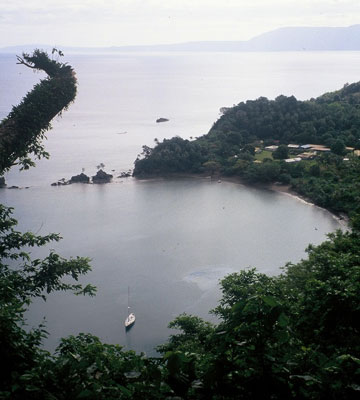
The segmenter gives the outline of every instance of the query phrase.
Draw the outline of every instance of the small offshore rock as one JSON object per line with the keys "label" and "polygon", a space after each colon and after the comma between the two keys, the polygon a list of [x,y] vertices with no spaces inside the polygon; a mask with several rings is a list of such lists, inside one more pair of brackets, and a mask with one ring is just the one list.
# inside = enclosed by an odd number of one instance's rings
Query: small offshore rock
{"label": "small offshore rock", "polygon": [[8,187],[8,189],[20,189],[19,186],[17,186],[13,185],[13,186]]}
{"label": "small offshore rock", "polygon": [[95,176],[92,176],[92,179],[93,183],[108,183],[112,180],[113,176],[114,175],[108,174],[101,169],[100,169]]}
{"label": "small offshore rock", "polygon": [[119,178],[127,178],[132,176],[132,172],[130,169],[129,171],[125,171],[120,173]]}
{"label": "small offshore rock", "polygon": [[155,121],[158,123],[165,122],[169,121],[169,119],[165,118],[159,118]]}
{"label": "small offshore rock", "polygon": [[51,184],[51,186],[62,186],[69,185],[70,183],[70,181],[66,181],[64,178],[60,180]]}
{"label": "small offshore rock", "polygon": [[83,173],[81,173],[81,174],[73,176],[71,178],[69,182],[72,183],[88,183],[90,182],[90,178],[86,175]]}

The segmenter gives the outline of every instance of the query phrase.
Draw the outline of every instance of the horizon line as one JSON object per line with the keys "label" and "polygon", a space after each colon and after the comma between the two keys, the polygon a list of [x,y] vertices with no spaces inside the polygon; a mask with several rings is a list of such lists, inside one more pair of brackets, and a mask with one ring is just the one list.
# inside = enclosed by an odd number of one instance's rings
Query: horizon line
{"label": "horizon line", "polygon": [[119,48],[132,47],[130,48],[139,47],[148,47],[167,46],[186,45],[190,44],[211,43],[245,43],[250,41],[254,39],[270,33],[282,30],[293,29],[346,29],[355,27],[360,25],[360,23],[344,26],[288,26],[276,28],[268,31],[263,32],[245,40],[238,39],[214,40],[209,39],[205,40],[195,40],[166,43],[140,44],[122,44],[100,45],[70,45],[56,44],[52,45],[48,44],[25,43],[12,45],[4,45],[0,46],[0,49],[9,49],[17,47],[35,47],[33,46],[40,47],[42,46],[51,48],[56,46],[59,47],[73,49],[71,48],[94,49],[104,49]]}

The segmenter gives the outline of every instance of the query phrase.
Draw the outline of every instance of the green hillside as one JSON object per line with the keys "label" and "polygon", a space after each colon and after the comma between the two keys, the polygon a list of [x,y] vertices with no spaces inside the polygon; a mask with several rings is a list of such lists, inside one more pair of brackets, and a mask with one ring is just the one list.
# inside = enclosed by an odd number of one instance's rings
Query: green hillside
{"label": "green hillside", "polygon": [[[256,100],[250,100],[224,110],[224,114],[215,122],[208,134],[191,141],[177,137],[166,139],[152,148],[144,146],[143,153],[135,160],[134,176],[139,177],[177,173],[187,173],[236,176],[249,183],[272,183],[277,182],[290,185],[299,193],[309,198],[317,204],[337,212],[351,213],[357,210],[360,188],[357,180],[360,170],[360,165],[356,150],[360,148],[360,83],[345,85],[342,89],[307,101],[299,101],[294,97],[280,96],[273,100],[262,97]],[[266,148],[271,145],[279,148],[270,155]],[[289,162],[284,160],[301,157],[301,162]],[[310,148],[311,154],[306,156],[307,151],[303,146]]]}

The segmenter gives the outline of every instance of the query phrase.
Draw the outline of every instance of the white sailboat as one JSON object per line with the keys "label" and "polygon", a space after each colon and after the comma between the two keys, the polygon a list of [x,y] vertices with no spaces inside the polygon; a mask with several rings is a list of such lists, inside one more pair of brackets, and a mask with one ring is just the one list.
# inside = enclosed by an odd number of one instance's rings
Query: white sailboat
{"label": "white sailboat", "polygon": [[135,314],[131,312],[130,314],[129,297],[129,286],[128,288],[128,315],[126,319],[125,320],[125,327],[126,329],[130,329],[132,327],[135,322]]}

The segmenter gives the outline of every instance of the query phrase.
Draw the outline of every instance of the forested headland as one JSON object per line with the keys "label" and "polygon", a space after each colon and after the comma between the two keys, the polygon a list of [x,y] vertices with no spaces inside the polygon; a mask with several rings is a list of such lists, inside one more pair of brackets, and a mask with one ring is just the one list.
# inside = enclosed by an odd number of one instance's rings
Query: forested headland
{"label": "forested headland", "polygon": [[249,183],[279,183],[289,185],[298,193],[310,199],[316,204],[338,213],[343,212],[349,214],[359,211],[360,185],[358,178],[360,171],[360,161],[356,150],[360,149],[360,83],[347,84],[340,90],[306,101],[299,101],[294,97],[278,96],[274,101],[263,98],[242,102],[233,107],[223,109],[223,114],[214,124],[207,134],[192,140],[185,140],[179,137],[164,140],[152,148],[145,146],[135,162],[134,176],[139,177],[185,173],[238,177]]}
{"label": "forested headland", "polygon": [[[13,217],[11,208],[0,205],[0,357],[3,367],[0,376],[0,399],[64,400],[69,399],[192,399],[213,400],[357,399],[360,391],[360,217],[356,215],[357,205],[351,188],[346,210],[352,211],[351,230],[332,233],[320,246],[309,246],[307,259],[295,264],[287,264],[279,276],[270,277],[239,265],[239,273],[232,274],[221,281],[222,298],[213,312],[219,319],[219,324],[212,324],[194,316],[182,314],[169,324],[178,331],[164,344],[158,344],[159,357],[151,357],[103,343],[95,336],[83,333],[62,339],[55,353],[51,354],[40,346],[46,334],[45,326],[30,331],[26,328],[24,314],[34,298],[45,298],[54,291],[71,291],[78,295],[82,294],[95,295],[95,288],[91,285],[79,285],[79,278],[90,270],[89,259],[76,257],[67,259],[51,250],[45,259],[32,259],[30,250],[61,239],[56,233],[43,236],[17,230],[17,222]],[[299,177],[292,170],[286,172],[292,181],[296,179],[327,181],[337,189],[341,182],[354,185],[358,160],[345,147],[357,147],[357,131],[350,129],[335,135],[337,119],[328,112],[335,126],[327,138],[333,142],[317,141],[311,136],[311,142],[330,146],[330,151],[318,158],[288,163],[289,149],[280,132],[277,138],[262,138],[260,132],[234,128],[240,123],[235,114],[248,103],[227,111],[207,135],[192,142],[177,138],[165,141],[153,149],[144,148],[144,159],[136,162],[135,175],[171,172],[204,172],[246,175],[256,165],[270,165],[280,171],[272,180],[278,179],[287,165],[299,169]],[[35,97],[27,96],[19,107],[14,109],[1,127],[3,135],[9,129],[24,166],[28,167],[27,155],[33,151],[39,156],[44,153],[38,146],[52,118],[52,112],[44,112],[38,121],[33,115],[33,108],[54,100],[52,89],[48,89],[54,76],[50,75],[35,88]],[[59,113],[75,98],[76,80],[71,68],[38,51],[22,58],[25,63],[39,68],[51,66],[58,87],[64,87],[65,101],[56,107]],[[356,119],[357,91],[350,93],[349,86],[340,91],[309,102],[319,111],[336,102],[340,110],[348,110],[347,117]],[[261,99],[251,103],[260,115],[260,104],[267,104],[265,110],[272,109],[282,98],[273,102]],[[4,143],[1,150],[5,160],[6,151],[12,156],[14,147]],[[237,139],[232,144],[224,140],[231,132]],[[29,120],[29,125],[16,127],[18,119]],[[0,166],[1,174],[11,166],[4,161]],[[339,126],[356,126],[343,118]],[[247,123],[255,124],[256,117],[249,114]],[[273,116],[273,130],[276,125],[279,114]],[[301,103],[291,98],[290,103],[302,107]],[[269,144],[274,153],[263,153]],[[300,148],[294,158],[303,152]],[[61,74],[65,66],[68,73]],[[10,158],[12,164],[19,161]],[[231,131],[226,126],[231,122]]]}

